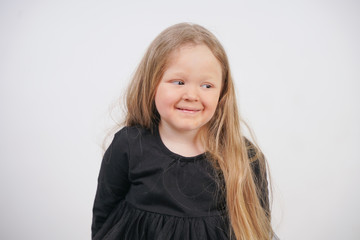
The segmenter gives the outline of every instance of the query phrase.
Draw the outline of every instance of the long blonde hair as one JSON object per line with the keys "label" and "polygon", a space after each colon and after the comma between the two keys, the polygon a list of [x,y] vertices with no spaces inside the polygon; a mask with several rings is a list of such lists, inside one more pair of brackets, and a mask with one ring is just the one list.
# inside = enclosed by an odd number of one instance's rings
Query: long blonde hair
{"label": "long blonde hair", "polygon": [[[141,61],[133,77],[126,94],[126,116],[124,124],[128,126],[140,125],[150,130],[159,125],[160,117],[155,106],[155,95],[158,84],[167,66],[169,55],[176,49],[186,44],[204,44],[209,48],[220,63],[222,68],[223,85],[217,108],[213,117],[199,132],[202,142],[212,161],[215,169],[219,169],[222,173],[225,181],[225,193],[228,215],[232,229],[230,235],[235,235],[235,239],[248,240],[270,239],[273,234],[270,221],[270,213],[261,205],[264,200],[255,183],[256,178],[252,172],[250,164],[253,159],[249,159],[248,151],[250,145],[258,153],[260,152],[243,137],[238,111],[233,83],[226,54],[223,47],[213,34],[203,27],[195,24],[181,23],[167,28],[156,37],[149,47]],[[259,160],[260,177],[266,180],[265,171],[265,161],[259,153],[255,157]]]}

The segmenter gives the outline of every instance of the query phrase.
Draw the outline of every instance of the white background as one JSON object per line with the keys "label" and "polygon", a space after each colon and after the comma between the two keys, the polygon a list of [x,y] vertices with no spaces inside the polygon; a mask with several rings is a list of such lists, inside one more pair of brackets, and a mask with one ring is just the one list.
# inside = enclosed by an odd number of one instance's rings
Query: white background
{"label": "white background", "polygon": [[173,24],[186,21],[201,24],[214,33],[223,44],[228,53],[236,85],[241,112],[251,125],[269,162],[274,182],[273,226],[281,239],[327,239],[360,239],[360,187],[360,156],[359,152],[360,134],[360,2],[347,0],[329,1],[176,1],[36,1],[0,0],[0,239],[53,239],[90,239],[91,212],[102,153],[101,144],[107,130],[113,123],[109,115],[109,107],[121,94],[150,42],[160,31]]}

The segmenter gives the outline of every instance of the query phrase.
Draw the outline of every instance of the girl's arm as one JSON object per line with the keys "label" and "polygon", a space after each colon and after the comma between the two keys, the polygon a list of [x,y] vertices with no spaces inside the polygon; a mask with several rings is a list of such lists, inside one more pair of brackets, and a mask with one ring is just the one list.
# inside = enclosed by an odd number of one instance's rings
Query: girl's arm
{"label": "girl's arm", "polygon": [[130,185],[130,182],[128,178],[129,158],[128,141],[126,128],[124,128],[117,133],[116,133],[112,142],[106,151],[103,158],[98,179],[98,184],[93,209],[92,232],[92,239],[103,225],[111,212],[112,212],[119,202],[124,199]]}

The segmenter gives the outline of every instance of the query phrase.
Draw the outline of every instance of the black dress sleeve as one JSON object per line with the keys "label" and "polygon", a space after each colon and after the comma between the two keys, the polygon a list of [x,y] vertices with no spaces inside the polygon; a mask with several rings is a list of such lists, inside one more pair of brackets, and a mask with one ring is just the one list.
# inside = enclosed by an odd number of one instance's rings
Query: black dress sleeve
{"label": "black dress sleeve", "polygon": [[246,144],[248,153],[248,156],[250,160],[250,165],[252,170],[254,182],[256,186],[257,193],[260,203],[262,207],[265,211],[268,217],[270,217],[269,196],[268,183],[267,179],[266,166],[265,158],[264,156],[249,140],[245,139]]}
{"label": "black dress sleeve", "polygon": [[123,198],[124,199],[130,185],[130,182],[128,177],[129,161],[129,148],[126,128],[124,128],[117,133],[116,133],[112,142],[104,154],[98,179],[98,185],[93,208],[92,231],[92,239],[103,225],[109,215]]}

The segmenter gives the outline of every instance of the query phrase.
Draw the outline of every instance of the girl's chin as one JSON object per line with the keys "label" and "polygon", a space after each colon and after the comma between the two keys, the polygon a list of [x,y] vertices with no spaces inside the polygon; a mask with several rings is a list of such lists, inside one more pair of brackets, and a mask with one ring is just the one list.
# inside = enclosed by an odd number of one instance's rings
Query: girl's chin
{"label": "girl's chin", "polygon": [[176,126],[175,129],[179,132],[189,133],[192,132],[198,132],[201,127],[200,125],[179,125],[181,126]]}

